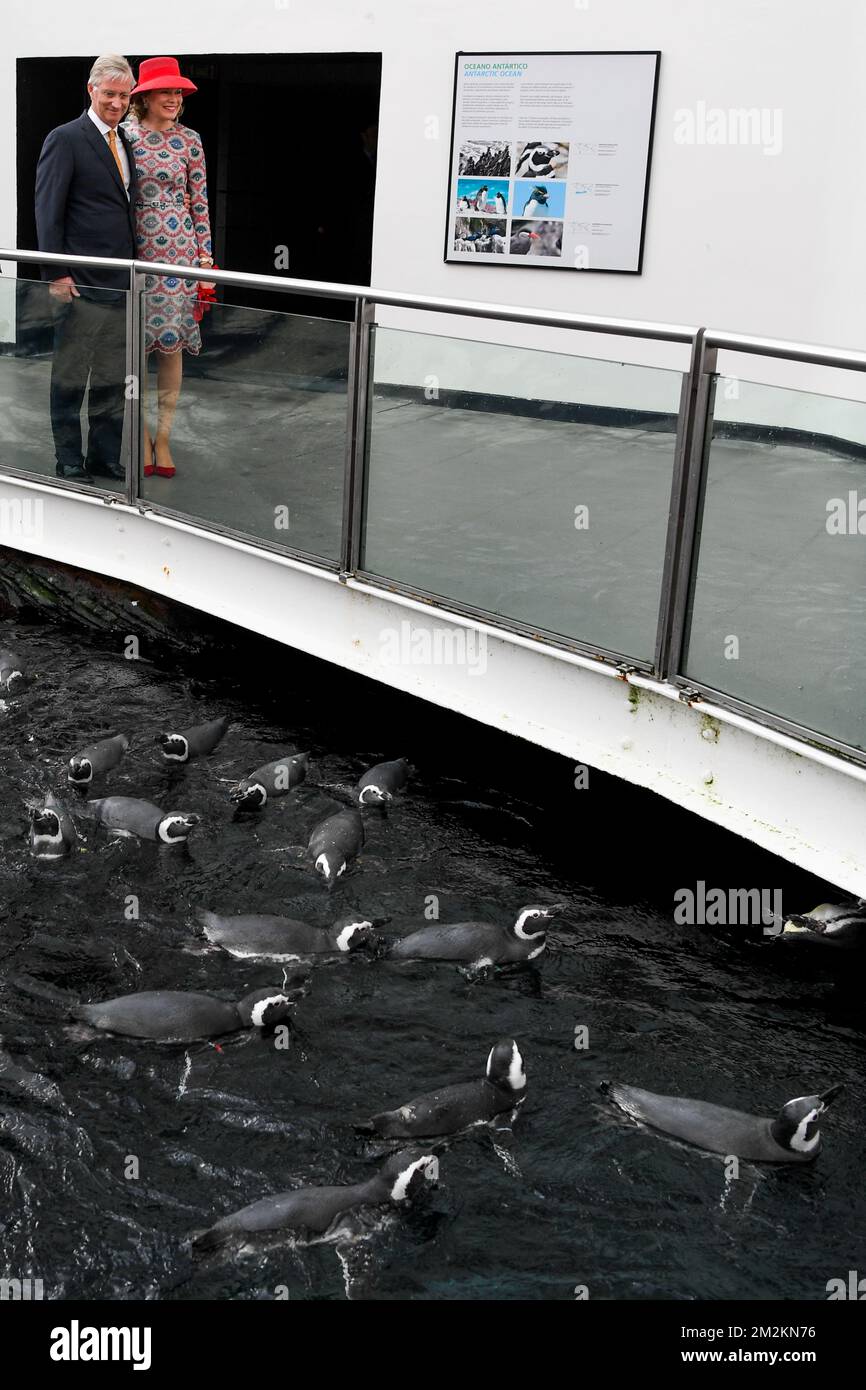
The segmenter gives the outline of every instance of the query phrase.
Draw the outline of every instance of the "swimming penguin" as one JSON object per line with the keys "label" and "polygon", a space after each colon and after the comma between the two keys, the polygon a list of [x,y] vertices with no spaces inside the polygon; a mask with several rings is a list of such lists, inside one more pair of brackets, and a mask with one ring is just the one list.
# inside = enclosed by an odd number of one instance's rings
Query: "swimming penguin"
{"label": "swimming penguin", "polygon": [[0,649],[0,690],[10,694],[14,693],[14,688],[19,687],[24,680],[24,663],[20,656],[8,649]]}
{"label": "swimming penguin", "polygon": [[529,905],[521,909],[514,924],[510,928],[477,920],[447,925],[431,925],[396,941],[389,953],[389,959],[415,960],[420,959],[466,961],[480,966],[533,960],[544,950],[546,942],[544,929],[526,930],[532,925],[549,919],[556,914],[557,907]]}
{"label": "swimming penguin", "polygon": [[436,1156],[407,1148],[392,1156],[374,1176],[365,1182],[347,1186],[306,1187],[265,1197],[223,1218],[212,1227],[194,1238],[193,1245],[200,1250],[213,1248],[234,1236],[265,1235],[283,1230],[308,1231],[322,1234],[345,1212],[363,1205],[407,1202],[429,1186],[438,1183],[439,1165]]}
{"label": "swimming penguin", "polygon": [[30,850],[35,857],[43,859],[57,859],[65,856],[77,842],[78,836],[74,823],[63,805],[50,791],[41,804],[30,809]]}
{"label": "swimming penguin", "polygon": [[109,829],[166,844],[176,844],[185,842],[190,832],[200,821],[200,817],[192,813],[178,812],[167,813],[152,803],[141,799],[122,797],[111,797],[87,801],[86,805],[97,819]]}
{"label": "swimming penguin", "polygon": [[293,1004],[291,997],[279,988],[254,990],[235,1004],[205,994],[170,991],[149,991],[131,994],[95,1004],[76,1006],[71,1015],[99,1030],[131,1037],[167,1042],[189,1042],[214,1037],[252,1027],[265,1029],[287,1019]]}
{"label": "swimming penguin", "polygon": [[526,228],[522,228],[516,233],[512,235],[510,242],[510,253],[514,255],[526,255],[528,254],[533,241],[539,239],[538,234]]}
{"label": "swimming penguin", "polygon": [[212,721],[188,728],[178,733],[165,732],[157,736],[157,743],[161,745],[162,754],[167,761],[178,762],[186,762],[195,757],[211,753],[224,736],[229,726],[229,720],[226,715]]}
{"label": "swimming penguin", "polygon": [[81,786],[89,785],[95,775],[106,772],[118,764],[129,747],[129,737],[124,734],[119,734],[88,746],[72,756],[68,764],[68,780],[72,785]]}
{"label": "swimming penguin", "polygon": [[782,936],[788,939],[799,938],[850,948],[866,946],[866,899],[853,899],[837,904],[822,904],[807,913],[790,917],[785,923]]}
{"label": "swimming penguin", "polygon": [[543,185],[536,185],[524,205],[523,212],[523,217],[532,217],[544,215],[549,201],[549,192]]}
{"label": "swimming penguin", "polygon": [[416,1097],[395,1110],[379,1113],[357,1127],[390,1138],[449,1135],[475,1124],[486,1123],[505,1111],[513,1111],[524,1102],[526,1091],[526,1076],[522,1057],[515,1041],[506,1038],[495,1045],[488,1056],[485,1078],[449,1086]]}
{"label": "swimming penguin", "polygon": [[315,826],[309,838],[308,852],[314,863],[316,871],[322,874],[328,884],[335,882],[347,869],[358,855],[365,842],[365,832],[360,813],[354,809],[341,811]]}
{"label": "swimming penguin", "polygon": [[822,1094],[797,1098],[786,1103],[775,1118],[754,1116],[702,1101],[659,1095],[632,1087],[603,1082],[599,1088],[627,1114],[669,1135],[709,1151],[753,1161],[784,1162],[805,1162],[813,1160],[821,1150],[818,1119],[843,1088],[836,1084]]}
{"label": "swimming penguin", "polygon": [[261,809],[270,797],[283,796],[306,779],[309,754],[305,753],[288,754],[257,769],[239,782],[230,794],[230,800],[236,804],[239,810],[246,811]]}
{"label": "swimming penguin", "polygon": [[197,917],[208,940],[238,958],[254,957],[283,960],[299,956],[354,951],[371,943],[375,938],[372,922],[358,913],[344,915],[329,928],[313,926],[302,921],[275,915],[251,915],[221,916],[213,912],[200,910]]}
{"label": "swimming penguin", "polygon": [[391,802],[395,793],[403,789],[408,781],[408,762],[405,757],[396,760],[379,764],[368,770],[359,781],[357,791],[358,805],[383,805]]}

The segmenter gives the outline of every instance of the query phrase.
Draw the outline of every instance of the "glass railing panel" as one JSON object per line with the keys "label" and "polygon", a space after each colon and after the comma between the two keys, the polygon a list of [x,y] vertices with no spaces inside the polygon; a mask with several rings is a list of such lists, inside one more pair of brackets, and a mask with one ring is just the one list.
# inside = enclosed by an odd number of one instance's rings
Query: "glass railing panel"
{"label": "glass railing panel", "polygon": [[682,375],[676,371],[379,327],[375,329],[373,387],[368,408],[369,460],[362,543],[362,566],[367,571],[485,612],[641,660],[652,661],[656,634]]}
{"label": "glass railing panel", "polygon": [[726,378],[716,382],[717,410],[709,452],[684,665],[686,677],[859,749],[866,748],[866,408],[865,403],[736,379],[737,400],[724,399]]}
{"label": "glass railing panel", "polygon": [[[351,327],[348,323],[218,303],[206,308],[198,322],[193,315],[194,301],[189,295],[178,304],[175,284],[157,285],[144,293],[142,315],[146,363],[142,404],[153,448],[151,453],[143,429],[140,492],[149,501],[267,542],[339,562],[347,421],[347,384]],[[144,473],[151,459],[157,472]]]}
{"label": "glass railing panel", "polygon": [[64,303],[45,281],[0,277],[0,465],[48,478],[63,477],[80,485],[125,491],[125,463],[124,414],[126,390],[126,342],[127,292],[95,289],[82,285]]}

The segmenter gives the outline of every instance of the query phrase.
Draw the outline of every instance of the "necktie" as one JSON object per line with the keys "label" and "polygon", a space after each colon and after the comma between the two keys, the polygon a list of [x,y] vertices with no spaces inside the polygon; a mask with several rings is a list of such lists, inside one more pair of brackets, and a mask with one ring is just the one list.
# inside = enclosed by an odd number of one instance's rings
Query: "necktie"
{"label": "necktie", "polygon": [[115,130],[109,129],[108,136],[109,146],[120,176],[121,181],[125,189],[125,180],[123,166],[121,162],[117,146],[117,138]]}

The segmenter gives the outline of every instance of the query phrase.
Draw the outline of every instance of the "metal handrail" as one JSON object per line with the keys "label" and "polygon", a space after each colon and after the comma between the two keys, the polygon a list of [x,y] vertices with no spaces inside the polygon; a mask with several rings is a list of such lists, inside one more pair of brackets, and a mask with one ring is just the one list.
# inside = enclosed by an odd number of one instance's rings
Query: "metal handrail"
{"label": "metal handrail", "polygon": [[843,367],[866,372],[866,353],[855,349],[841,349],[826,345],[803,344],[792,341],[746,335],[707,328],[704,332],[704,342],[708,348],[717,348],[758,355],[763,355],[812,364]]}
{"label": "metal handrail", "polygon": [[697,330],[692,327],[551,311],[542,311],[531,308],[404,293],[370,287],[196,267],[178,266],[165,263],[71,256],[54,253],[0,249],[0,259],[31,264],[50,264],[62,266],[93,266],[151,275],[176,276],[235,287],[342,300],[364,300],[381,306],[405,308],[548,327],[583,330],[644,339],[691,343]]}
{"label": "metal handrail", "polygon": [[30,264],[93,266],[143,274],[177,275],[181,270],[184,278],[237,287],[344,300],[364,300],[371,304],[558,328],[566,328],[653,340],[693,343],[700,330],[706,347],[776,357],[780,359],[866,371],[866,351],[806,343],[690,326],[532,309],[528,306],[516,306],[404,293],[367,286],[294,279],[277,276],[111,258],[77,256],[17,249],[0,249],[0,260]]}

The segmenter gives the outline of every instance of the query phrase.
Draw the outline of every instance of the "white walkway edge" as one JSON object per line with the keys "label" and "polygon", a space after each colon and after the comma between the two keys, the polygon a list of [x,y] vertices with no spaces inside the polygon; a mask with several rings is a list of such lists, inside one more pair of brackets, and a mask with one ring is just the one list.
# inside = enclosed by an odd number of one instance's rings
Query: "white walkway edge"
{"label": "white walkway edge", "polygon": [[[3,544],[132,583],[549,749],[590,768],[586,790],[574,790],[575,856],[580,859],[580,822],[592,813],[592,767],[652,790],[857,895],[866,897],[866,771],[828,752],[704,702],[687,705],[674,687],[631,672],[627,679],[610,666],[353,579],[344,584],[332,573],[235,539],[202,531],[188,522],[28,480],[0,476]],[[9,522],[24,498],[42,500],[40,524],[14,534]],[[623,824],[623,851],[633,835],[653,835],[653,825]],[[700,878],[700,865],[690,864],[683,871]],[[135,633],[135,611],[130,609],[130,633]]]}

